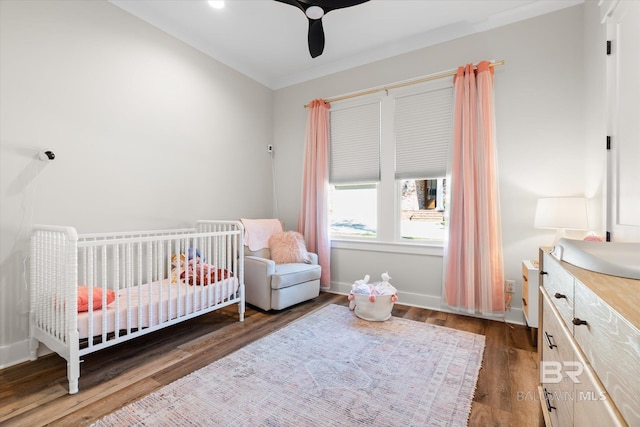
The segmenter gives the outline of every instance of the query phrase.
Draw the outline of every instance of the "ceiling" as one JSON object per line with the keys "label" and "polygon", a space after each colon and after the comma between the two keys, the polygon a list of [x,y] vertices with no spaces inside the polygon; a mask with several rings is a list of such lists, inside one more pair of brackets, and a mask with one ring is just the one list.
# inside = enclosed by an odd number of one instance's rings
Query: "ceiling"
{"label": "ceiling", "polygon": [[308,20],[302,11],[290,5],[271,0],[227,0],[224,8],[219,10],[209,6],[206,0],[109,0],[110,2],[208,55],[272,89],[277,89],[421,48],[512,23],[582,3],[583,0],[374,0],[352,7],[331,11],[324,16],[323,23],[326,40],[324,54],[311,59],[307,45]]}

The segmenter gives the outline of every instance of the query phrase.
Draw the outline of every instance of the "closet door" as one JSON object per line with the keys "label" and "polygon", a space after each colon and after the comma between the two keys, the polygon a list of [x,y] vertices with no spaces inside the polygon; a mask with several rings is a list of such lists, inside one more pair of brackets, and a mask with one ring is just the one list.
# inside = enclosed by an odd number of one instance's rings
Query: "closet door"
{"label": "closet door", "polygon": [[608,133],[611,137],[611,147],[608,151],[607,180],[607,231],[611,232],[611,241],[640,241],[640,166],[640,82],[640,1],[618,1],[610,8],[606,17],[608,38],[611,42],[611,50],[607,60],[607,77],[609,106],[608,119]]}

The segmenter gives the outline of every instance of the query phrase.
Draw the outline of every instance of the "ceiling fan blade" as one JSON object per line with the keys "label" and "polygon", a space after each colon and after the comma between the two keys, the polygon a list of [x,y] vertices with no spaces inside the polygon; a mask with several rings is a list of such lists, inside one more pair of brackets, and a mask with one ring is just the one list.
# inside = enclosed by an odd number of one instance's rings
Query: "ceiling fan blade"
{"label": "ceiling fan blade", "polygon": [[300,0],[301,6],[307,5],[307,7],[313,5],[321,7],[325,12],[325,14],[332,10],[350,7],[358,5],[370,1],[368,0]]}
{"label": "ceiling fan blade", "polygon": [[321,55],[323,52],[325,44],[325,39],[322,21],[322,19],[315,20],[309,19],[308,41],[309,51],[312,58],[314,58]]}
{"label": "ceiling fan blade", "polygon": [[306,8],[298,1],[294,0],[275,0],[275,1],[291,5],[297,8],[298,8],[304,12]]}

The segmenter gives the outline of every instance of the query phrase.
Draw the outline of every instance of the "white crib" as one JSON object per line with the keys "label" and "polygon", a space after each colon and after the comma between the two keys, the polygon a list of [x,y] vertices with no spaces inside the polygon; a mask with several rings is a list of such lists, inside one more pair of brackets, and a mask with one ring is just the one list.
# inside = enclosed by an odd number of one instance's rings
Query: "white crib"
{"label": "white crib", "polygon": [[[238,304],[239,320],[243,322],[245,313],[243,249],[243,227],[239,221],[198,221],[195,228],[136,232],[88,234],[78,235],[73,227],[35,225],[31,238],[30,261],[30,341],[31,359],[35,360],[38,347],[40,342],[66,359],[70,394],[77,393],[81,358],[85,355],[221,308],[233,304]],[[79,285],[88,291],[88,311],[78,312]]]}

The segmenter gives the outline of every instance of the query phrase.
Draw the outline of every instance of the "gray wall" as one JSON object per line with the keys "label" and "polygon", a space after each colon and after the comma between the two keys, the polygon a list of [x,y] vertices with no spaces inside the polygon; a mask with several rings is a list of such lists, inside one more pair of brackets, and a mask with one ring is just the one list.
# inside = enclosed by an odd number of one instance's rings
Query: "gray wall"
{"label": "gray wall", "polygon": [[[233,219],[241,217],[265,217],[271,215],[271,163],[264,147],[272,142],[272,91],[104,1],[4,1],[0,2],[0,107],[0,186],[1,237],[0,242],[0,367],[25,358],[28,332],[28,287],[24,274],[28,261],[28,236],[33,223],[73,225],[81,232],[119,231],[193,226],[196,219]],[[45,147],[53,150],[57,157],[51,164],[37,161],[38,150]]]}
{"label": "gray wall", "polygon": [[[495,68],[495,103],[505,271],[506,278],[522,283],[521,260],[537,258],[537,247],[553,243],[553,232],[535,229],[533,225],[536,202],[540,196],[596,196],[592,227],[598,231],[601,227],[599,180],[586,180],[588,161],[596,162],[585,141],[585,102],[590,95],[585,95],[585,6],[581,5],[553,13],[416,51],[275,91],[274,103],[274,138],[278,163],[287,167],[278,169],[276,180],[280,215],[289,224],[295,224],[301,183],[288,177],[301,175],[306,115],[303,105],[315,98],[327,98],[448,70],[470,62],[476,63],[483,59],[505,60],[506,65]],[[388,269],[393,283],[399,290],[400,302],[441,309],[442,248],[425,248],[388,244],[355,244],[335,242],[332,251],[332,290],[347,293],[352,282],[368,274],[375,278]],[[509,321],[522,321],[520,285],[516,287],[512,312],[508,313]]]}

